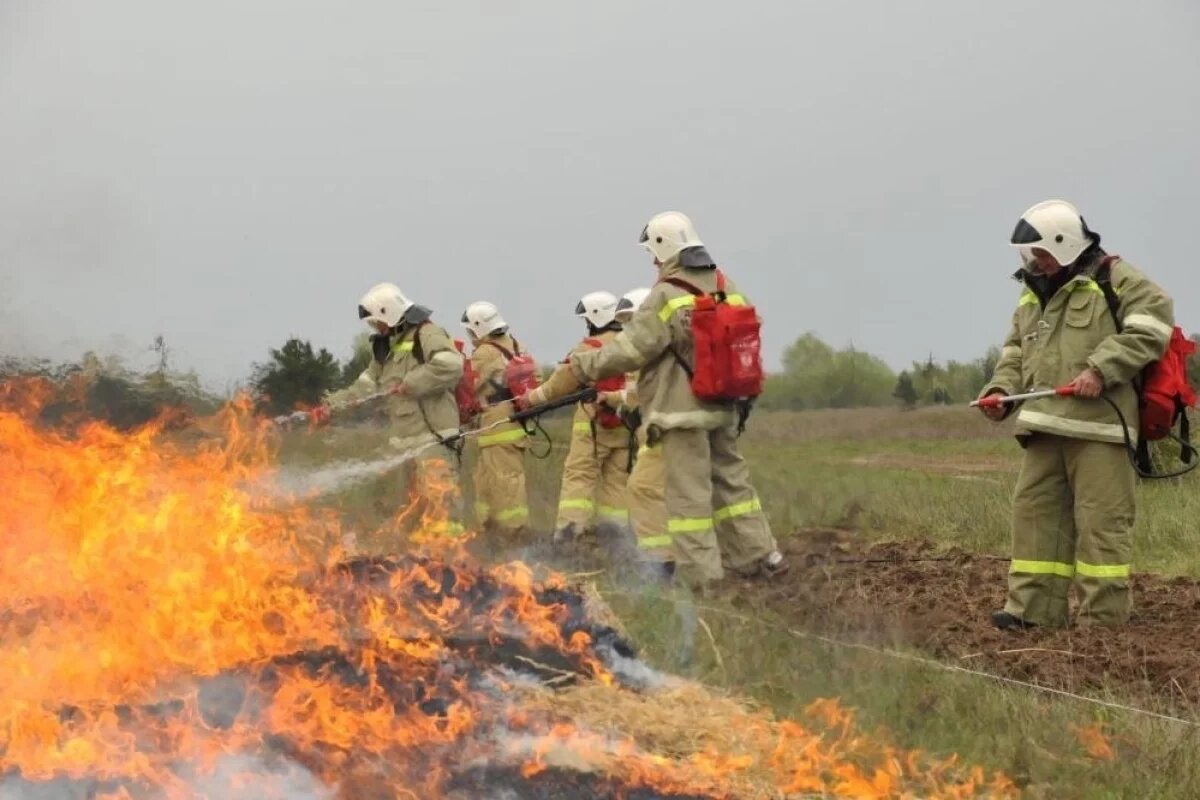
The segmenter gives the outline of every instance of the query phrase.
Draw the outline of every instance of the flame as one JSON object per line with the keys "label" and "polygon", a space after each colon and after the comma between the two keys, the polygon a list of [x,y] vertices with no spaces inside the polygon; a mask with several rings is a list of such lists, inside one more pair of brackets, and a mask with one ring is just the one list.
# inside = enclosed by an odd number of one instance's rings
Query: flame
{"label": "flame", "polygon": [[[289,782],[309,780],[315,797],[447,797],[460,782],[571,780],[577,794],[624,796],[639,786],[663,796],[764,797],[809,792],[888,797],[919,787],[926,796],[973,796],[977,789],[1005,795],[1011,784],[879,745],[856,730],[852,714],[833,701],[818,701],[808,710],[823,732],[742,710],[727,715],[745,746],[708,746],[687,752],[658,751],[634,732],[584,724],[559,710],[532,702],[520,687],[534,674],[547,686],[574,685],[608,693],[609,703],[657,701],[622,688],[598,652],[599,629],[584,619],[581,598],[558,577],[539,581],[523,563],[479,568],[440,535],[436,551],[347,560],[336,518],[295,505],[283,507],[262,487],[272,476],[270,432],[239,402],[205,423],[213,436],[187,445],[161,422],[126,434],[95,423],[57,432],[38,429],[29,418],[50,395],[42,385],[0,386],[0,413],[0,675],[0,780],[77,782],[93,797],[287,797]],[[398,515],[407,526],[419,512],[422,531],[442,531],[433,498],[454,489],[449,475],[427,477],[422,508]]]}
{"label": "flame", "polygon": [[1077,725],[1073,724],[1069,726],[1079,743],[1084,749],[1088,756],[1096,760],[1107,761],[1115,760],[1116,754],[1112,739],[1101,722],[1091,725]]}

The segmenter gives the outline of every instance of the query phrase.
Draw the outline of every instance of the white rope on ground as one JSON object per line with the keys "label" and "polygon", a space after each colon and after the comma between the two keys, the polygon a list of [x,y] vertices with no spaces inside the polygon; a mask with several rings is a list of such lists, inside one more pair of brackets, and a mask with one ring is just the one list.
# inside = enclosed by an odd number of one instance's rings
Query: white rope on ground
{"label": "white rope on ground", "polygon": [[[794,629],[786,626],[748,617],[725,609],[695,604],[694,608],[750,623],[761,624],[773,629],[783,631],[796,638],[815,640],[833,646],[859,650],[949,672],[984,678],[999,682],[1111,709],[1144,716],[1193,728],[1200,728],[1200,721],[1177,717],[1134,706],[1109,701],[989,672],[971,669],[957,665],[889,648],[881,648],[863,643],[846,641],[823,635]],[[613,591],[608,594],[635,596],[628,592]]]}

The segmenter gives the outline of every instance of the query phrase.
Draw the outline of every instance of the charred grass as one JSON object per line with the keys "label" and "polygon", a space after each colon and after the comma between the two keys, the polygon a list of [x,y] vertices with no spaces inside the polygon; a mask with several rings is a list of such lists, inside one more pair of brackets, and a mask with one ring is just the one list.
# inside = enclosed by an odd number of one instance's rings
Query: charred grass
{"label": "charred grass", "polygon": [[[857,709],[864,729],[878,728],[900,746],[959,755],[967,762],[1002,770],[1021,783],[1032,797],[1192,797],[1200,795],[1200,728],[1079,701],[909,660],[895,653],[929,656],[897,636],[879,653],[880,631],[844,629],[829,637],[803,604],[753,587],[733,587],[716,596],[697,599],[654,591],[604,576],[600,588],[646,655],[657,666],[750,696],[783,715],[796,716],[815,697],[836,696]],[[976,414],[955,408],[910,411],[884,410],[757,414],[743,442],[757,487],[778,535],[816,528],[860,548],[876,542],[928,540],[936,552],[957,548],[973,553],[1006,554],[1009,502],[1021,455],[1006,426],[986,425]],[[1200,509],[1200,479],[1143,483],[1136,537],[1137,571],[1200,577],[1200,549],[1195,546]],[[369,428],[288,436],[281,455],[291,465],[315,465],[387,452],[377,432]],[[404,496],[403,484],[393,475],[364,481],[317,501],[338,511],[352,527],[372,528],[388,517]],[[547,423],[551,441],[536,444],[547,456],[527,461],[533,527],[544,534],[552,528],[559,470],[565,451],[564,420]],[[1126,683],[1081,688],[1090,697],[1192,717],[1195,711],[1166,698],[1133,697]],[[960,613],[962,626],[986,626],[976,607],[943,608],[944,613]],[[463,467],[469,475],[472,455],[468,448]]]}

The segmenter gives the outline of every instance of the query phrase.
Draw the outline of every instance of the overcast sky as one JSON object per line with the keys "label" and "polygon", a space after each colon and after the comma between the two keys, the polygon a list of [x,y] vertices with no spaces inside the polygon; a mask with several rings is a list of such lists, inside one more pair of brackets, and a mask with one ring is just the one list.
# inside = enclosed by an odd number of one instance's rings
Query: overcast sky
{"label": "overcast sky", "polygon": [[688,212],[711,250],[762,310],[771,365],[803,330],[878,353],[897,367],[930,352],[940,358],[973,358],[1004,334],[1016,295],[1008,236],[1021,210],[1049,196],[1073,199],[1106,242],[1174,293],[1181,323],[1200,328],[1200,257],[1192,240],[1200,222],[1200,5],[1194,0],[1149,0],[1139,3],[931,0],[656,2],[333,0],[0,0],[0,352],[74,357],[88,347],[150,363],[149,344],[161,332],[178,363],[223,388],[292,333],[348,356],[360,294],[376,281],[393,280],[457,334],[460,310],[476,298],[497,301],[519,337],[543,359],[559,358],[582,331],[571,313],[578,296],[601,287],[619,294],[654,277],[636,237],[649,215],[668,208]]}

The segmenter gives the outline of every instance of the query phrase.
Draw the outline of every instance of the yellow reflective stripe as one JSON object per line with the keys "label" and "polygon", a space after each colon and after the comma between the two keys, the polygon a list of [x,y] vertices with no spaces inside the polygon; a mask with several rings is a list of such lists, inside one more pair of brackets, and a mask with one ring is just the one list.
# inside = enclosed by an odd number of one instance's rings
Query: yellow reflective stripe
{"label": "yellow reflective stripe", "polygon": [[637,545],[639,549],[652,549],[665,547],[669,547],[673,541],[672,537],[668,535],[661,535],[659,536],[645,537],[638,540]]}
{"label": "yellow reflective stripe", "polygon": [[573,429],[575,432],[592,433],[592,423],[588,422],[574,422]]}
{"label": "yellow reflective stripe", "polygon": [[1014,573],[1037,574],[1052,574],[1067,578],[1073,577],[1075,570],[1074,565],[1057,562],[1012,559],[1010,568],[1010,572]]}
{"label": "yellow reflective stripe", "polygon": [[1123,323],[1126,328],[1140,328],[1156,334],[1161,338],[1169,340],[1173,332],[1172,326],[1147,314],[1134,313],[1128,315],[1124,318]]}
{"label": "yellow reflective stripe", "polygon": [[668,533],[680,533],[695,532],[711,530],[713,527],[713,520],[710,516],[709,518],[677,518],[668,520]]}
{"label": "yellow reflective stripe", "polygon": [[659,312],[660,320],[665,323],[681,308],[694,306],[695,302],[695,296],[690,294],[670,299]]}
{"label": "yellow reflective stripe", "polygon": [[1019,302],[1019,306],[1029,305],[1038,303],[1038,297],[1031,291],[1026,290],[1021,296]]}
{"label": "yellow reflective stripe", "polygon": [[406,353],[414,350],[414,340],[403,340],[392,345],[391,350],[394,353]]}
{"label": "yellow reflective stripe", "polygon": [[726,297],[725,302],[730,305],[739,306],[749,305],[743,295],[739,294],[728,294]]}
{"label": "yellow reflective stripe", "polygon": [[523,429],[518,428],[513,430],[481,436],[479,437],[478,441],[479,447],[485,447],[519,441],[527,437],[528,433]]}
{"label": "yellow reflective stripe", "polygon": [[749,500],[724,507],[715,511],[713,517],[714,521],[720,521],[761,511],[762,509],[761,502],[757,496]]}
{"label": "yellow reflective stripe", "polygon": [[1019,412],[1017,422],[1041,428],[1052,433],[1061,433],[1069,436],[1090,437],[1101,437],[1105,441],[1124,443],[1125,430],[1119,423],[1105,423],[1071,419],[1025,408]]}
{"label": "yellow reflective stripe", "polygon": [[1076,568],[1079,575],[1090,578],[1109,579],[1129,578],[1131,574],[1131,565],[1127,564],[1121,565],[1092,565],[1080,561],[1076,561]]}
{"label": "yellow reflective stripe", "polygon": [[640,446],[637,452],[639,456],[643,455],[651,451],[659,449],[660,445],[656,444],[654,445],[644,445]]}
{"label": "yellow reflective stripe", "polygon": [[601,505],[596,512],[601,516],[624,519],[628,519],[628,510],[624,508]]}
{"label": "yellow reflective stripe", "polygon": [[525,506],[517,506],[498,512],[495,516],[496,520],[502,522],[510,521],[528,516],[528,508]]}
{"label": "yellow reflective stripe", "polygon": [[592,500],[584,498],[577,498],[573,499],[564,499],[559,502],[559,510],[570,509],[580,509],[590,511],[594,510],[594,504]]}
{"label": "yellow reflective stripe", "polygon": [[1074,281],[1072,286],[1071,291],[1082,290],[1103,294],[1103,291],[1097,282],[1091,279],[1084,280],[1078,280]]}

